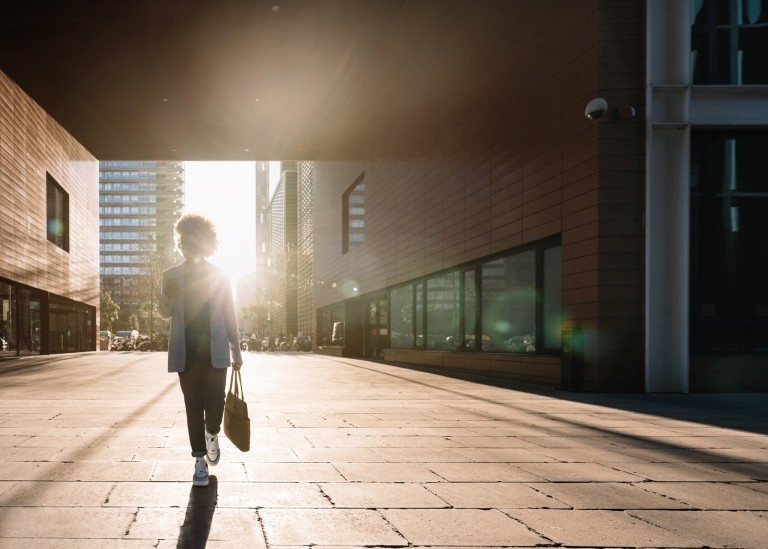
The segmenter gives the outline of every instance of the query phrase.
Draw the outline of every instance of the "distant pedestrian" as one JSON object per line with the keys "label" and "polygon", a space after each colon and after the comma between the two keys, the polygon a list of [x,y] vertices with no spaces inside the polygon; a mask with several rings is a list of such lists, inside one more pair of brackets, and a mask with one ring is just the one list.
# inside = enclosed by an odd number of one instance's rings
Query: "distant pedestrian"
{"label": "distant pedestrian", "polygon": [[220,459],[218,436],[223,418],[227,372],[229,366],[239,369],[242,363],[231,285],[227,276],[222,270],[207,261],[218,245],[216,229],[211,221],[199,214],[184,214],[175,225],[176,243],[186,261],[166,270],[163,274],[159,310],[162,317],[171,319],[168,356],[168,372],[178,372],[185,403],[187,424],[192,456],[196,458],[193,486],[208,486],[208,464],[217,465]]}

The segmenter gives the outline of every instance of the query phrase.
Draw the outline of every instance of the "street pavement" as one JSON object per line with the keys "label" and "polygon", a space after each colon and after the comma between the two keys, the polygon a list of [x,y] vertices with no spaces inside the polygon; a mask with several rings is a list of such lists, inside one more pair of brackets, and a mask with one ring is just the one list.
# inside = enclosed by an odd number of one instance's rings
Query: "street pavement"
{"label": "street pavement", "polygon": [[0,361],[0,548],[27,549],[155,548],[444,547],[717,547],[768,548],[768,394],[598,395],[458,378],[383,363],[302,353],[247,353],[242,373],[252,424],[252,450],[244,454],[222,437],[222,458],[207,487],[192,487],[193,464],[187,438],[183,402],[176,375],[166,373],[166,353],[99,352]]}

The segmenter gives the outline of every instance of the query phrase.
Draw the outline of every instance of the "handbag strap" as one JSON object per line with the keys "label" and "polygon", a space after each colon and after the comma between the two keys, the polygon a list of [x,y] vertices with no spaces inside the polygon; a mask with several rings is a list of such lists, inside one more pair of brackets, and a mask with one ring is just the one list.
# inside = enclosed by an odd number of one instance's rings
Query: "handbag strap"
{"label": "handbag strap", "polygon": [[244,394],[242,388],[241,372],[233,367],[232,370],[230,380],[229,391],[239,398],[243,398]]}

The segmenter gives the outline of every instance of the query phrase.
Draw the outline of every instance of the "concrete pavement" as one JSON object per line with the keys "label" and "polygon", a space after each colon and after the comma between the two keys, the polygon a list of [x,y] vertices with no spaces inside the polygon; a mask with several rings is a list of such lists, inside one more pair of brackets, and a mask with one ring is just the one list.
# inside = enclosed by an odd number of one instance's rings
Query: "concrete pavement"
{"label": "concrete pavement", "polygon": [[0,548],[109,548],[416,547],[768,547],[768,395],[593,395],[519,386],[496,386],[368,361],[289,353],[247,353],[243,374],[252,423],[252,451],[242,454],[222,437],[222,463],[211,468],[212,480],[208,488],[192,488],[193,461],[189,454],[182,399],[176,375],[165,373],[165,353],[98,353],[0,361]]}

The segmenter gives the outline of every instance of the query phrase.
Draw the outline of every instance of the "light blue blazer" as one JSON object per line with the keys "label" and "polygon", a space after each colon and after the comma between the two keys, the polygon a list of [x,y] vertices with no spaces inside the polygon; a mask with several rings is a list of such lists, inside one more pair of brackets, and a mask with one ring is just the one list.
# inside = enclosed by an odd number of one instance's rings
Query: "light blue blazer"
{"label": "light blue blazer", "polygon": [[[211,361],[214,368],[227,368],[232,363],[242,364],[234,305],[229,279],[221,269],[209,264],[210,311],[211,327]],[[164,271],[159,303],[159,312],[162,317],[171,320],[169,339],[168,372],[181,372],[185,370],[186,356],[185,331],[183,294],[174,299],[167,296],[165,290],[168,280],[176,280],[183,284],[184,276],[182,263]]]}

